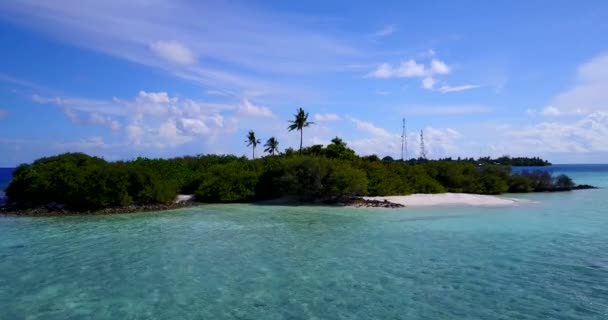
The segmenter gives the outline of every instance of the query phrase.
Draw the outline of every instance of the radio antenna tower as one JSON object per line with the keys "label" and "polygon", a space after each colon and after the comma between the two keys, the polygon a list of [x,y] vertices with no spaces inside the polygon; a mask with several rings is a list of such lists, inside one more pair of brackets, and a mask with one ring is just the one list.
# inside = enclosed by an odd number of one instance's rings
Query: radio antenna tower
{"label": "radio antenna tower", "polygon": [[424,143],[423,130],[421,130],[420,133],[420,156],[422,159],[426,159],[427,158],[426,151]]}

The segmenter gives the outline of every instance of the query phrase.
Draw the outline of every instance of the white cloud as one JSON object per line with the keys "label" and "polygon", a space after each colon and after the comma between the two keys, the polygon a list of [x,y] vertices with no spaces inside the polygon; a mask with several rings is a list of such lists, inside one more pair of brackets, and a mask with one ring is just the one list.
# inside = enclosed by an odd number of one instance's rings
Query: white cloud
{"label": "white cloud", "polygon": [[255,105],[247,99],[244,99],[242,103],[240,105],[238,109],[238,113],[242,115],[248,116],[261,117],[272,117],[274,116],[271,110],[267,107],[261,106],[257,106]]}
{"label": "white cloud", "polygon": [[390,135],[390,133],[384,129],[376,126],[373,123],[361,120],[354,118],[350,118],[350,120],[354,123],[356,128],[361,131],[366,132],[374,136],[386,137]]}
{"label": "white cloud", "polygon": [[[435,90],[437,81],[434,76],[446,75],[451,72],[451,68],[443,61],[437,59],[433,59],[426,65],[423,63],[418,63],[415,59],[410,59],[400,63],[398,66],[393,66],[388,63],[383,63],[379,65],[371,72],[366,76],[369,77],[382,79],[397,78],[423,78],[421,82],[421,88],[428,90],[434,90],[444,93],[464,91],[479,88],[479,85],[469,84],[454,86],[444,85]],[[434,51],[430,50],[428,55],[435,55]]]}
{"label": "white cloud", "polygon": [[330,121],[336,121],[341,120],[341,117],[339,115],[332,113],[327,113],[325,114],[315,114],[314,116],[314,120],[319,122]]}
{"label": "white cloud", "polygon": [[161,147],[170,146],[174,146],[183,144],[192,140],[194,138],[191,136],[185,135],[182,130],[177,127],[176,119],[169,118],[159,126],[157,138],[154,143]]}
{"label": "white cloud", "polygon": [[576,85],[553,98],[550,103],[550,105],[544,109],[549,111],[548,115],[565,115],[588,114],[599,111],[608,111],[608,80],[608,53],[597,57],[582,65],[578,69]]}
{"label": "white cloud", "polygon": [[392,93],[389,91],[376,91],[375,93],[378,95],[389,95]]}
{"label": "white cloud", "polygon": [[[424,134],[424,138],[425,148],[427,152],[427,157],[431,158],[435,158],[451,156],[459,153],[460,151],[459,140],[464,136],[456,130],[449,128],[440,128],[426,127],[423,132]],[[418,146],[418,156],[420,156],[420,143],[418,139],[418,143],[413,145]]]}
{"label": "white cloud", "polygon": [[150,48],[154,53],[170,62],[178,64],[187,65],[191,65],[196,63],[197,61],[196,57],[193,51],[183,44],[177,41],[157,41],[151,44],[150,43]]}
{"label": "white cloud", "polygon": [[449,66],[445,63],[434,58],[427,67],[423,63],[419,63],[412,59],[409,60],[403,61],[397,66],[393,66],[387,63],[383,63],[377,66],[378,67],[366,76],[370,77],[387,79],[385,78],[416,78],[429,77],[435,75],[444,75],[450,72]]}
{"label": "white cloud", "polygon": [[89,117],[86,122],[89,124],[96,125],[105,126],[109,128],[113,131],[115,132],[120,130],[121,128],[121,123],[114,119],[109,116],[105,116],[95,112],[94,112],[89,115]]}
{"label": "white cloud", "polygon": [[544,122],[530,126],[507,131],[505,140],[510,142],[515,149],[521,152],[530,152],[530,151],[547,153],[564,152],[578,153],[599,152],[608,151],[608,112],[596,112],[586,116],[583,118],[574,122]]}
{"label": "white cloud", "polygon": [[417,63],[414,59],[410,59],[401,63],[399,67],[394,70],[393,73],[395,76],[404,78],[417,77],[422,77],[426,75],[433,74],[426,70],[424,65]]}
{"label": "white cloud", "polygon": [[386,63],[383,63],[378,66],[375,70],[368,75],[369,77],[382,78],[382,79],[389,78],[393,77],[394,72],[390,64]]}
{"label": "white cloud", "polygon": [[374,35],[378,37],[385,37],[390,35],[396,31],[396,26],[394,25],[388,25],[386,26],[385,26],[381,29],[375,32]]}
{"label": "white cloud", "polygon": [[481,87],[478,85],[467,84],[465,85],[455,86],[451,86],[445,85],[439,88],[438,90],[442,93],[456,92],[470,90],[475,89]]}
{"label": "white cloud", "polygon": [[188,133],[195,135],[201,135],[206,134],[210,132],[210,130],[208,126],[203,120],[199,119],[184,118],[182,119],[181,120],[181,124],[185,132]]}
{"label": "white cloud", "polygon": [[197,101],[172,97],[166,92],[147,92],[142,90],[131,100],[126,100],[115,98],[108,101],[73,98],[54,97],[50,98],[34,95],[31,99],[42,104],[49,104],[57,107],[74,123],[107,127],[114,132],[124,132],[126,142],[136,145],[142,145],[162,148],[180,145],[192,141],[195,136],[204,136],[210,139],[225,129],[223,112],[230,113],[233,117],[240,116],[263,116],[272,115],[270,109],[253,105],[247,100],[242,104],[235,106]]}
{"label": "white cloud", "polygon": [[427,77],[422,80],[422,87],[425,89],[429,90],[433,89],[433,88],[435,84],[435,80],[431,77]]}
{"label": "white cloud", "polygon": [[137,99],[140,102],[144,102],[144,103],[148,102],[156,104],[168,103],[172,103],[177,101],[177,98],[169,98],[169,96],[167,92],[151,92],[139,91]]}
{"label": "white cloud", "polygon": [[442,61],[435,59],[434,58],[431,62],[431,69],[430,73],[433,74],[448,74],[450,71],[450,69],[446,63]]}
{"label": "white cloud", "polygon": [[[123,137],[125,143],[137,147],[138,152],[150,154],[157,150],[165,150],[185,144],[198,143],[205,144],[207,152],[226,152],[240,150],[238,145],[226,144],[226,139],[246,128],[254,128],[263,137],[274,135],[282,139],[293,136],[294,142],[297,137],[285,131],[285,121],[277,118],[269,107],[258,105],[248,98],[229,104],[200,101],[175,97],[164,91],[150,92],[141,90],[131,99],[113,98],[107,101],[65,97],[48,98],[40,96],[31,97],[40,103],[54,105],[77,124],[103,126],[121,134],[116,137]],[[114,110],[123,110],[122,114],[116,116]],[[334,119],[334,115],[325,115],[328,120]],[[111,114],[105,113],[106,107],[112,110]],[[281,146],[288,146],[284,141]],[[81,100],[85,104],[78,104]],[[314,130],[320,126],[313,126]]]}
{"label": "white cloud", "polygon": [[142,126],[141,126],[136,123],[132,123],[126,127],[127,140],[129,143],[138,145],[141,144],[143,133],[144,135],[144,130]]}

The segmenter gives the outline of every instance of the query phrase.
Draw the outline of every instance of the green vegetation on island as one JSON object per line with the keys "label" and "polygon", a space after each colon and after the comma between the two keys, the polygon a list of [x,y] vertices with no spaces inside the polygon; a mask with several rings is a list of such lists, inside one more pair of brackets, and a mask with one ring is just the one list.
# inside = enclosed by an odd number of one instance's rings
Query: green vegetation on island
{"label": "green vegetation on island", "polygon": [[[197,201],[209,203],[251,202],[289,196],[305,201],[322,200],[337,200],[355,196],[380,196],[428,193],[458,192],[480,194],[498,194],[506,192],[529,192],[570,190],[576,187],[569,177],[563,175],[555,177],[546,172],[540,171],[512,174],[510,165],[545,165],[549,163],[539,158],[455,159],[428,160],[423,158],[401,161],[386,157],[382,159],[375,155],[359,157],[341,138],[336,137],[327,145],[300,146],[299,152],[288,147],[282,154],[278,150],[279,141],[274,137],[269,138],[264,145],[267,156],[255,159],[255,149],[262,142],[249,130],[245,144],[252,149],[252,159],[227,155],[204,155],[179,157],[171,159],[154,159],[140,158],[130,161],[110,162],[80,153],[69,153],[40,159],[30,164],[22,164],[15,170],[13,178],[6,190],[9,205],[15,208],[33,208],[53,204],[75,211],[89,211],[133,205],[172,203],[178,194],[194,194]],[[287,130],[299,130],[302,143],[303,129],[313,123],[308,121],[308,113],[299,108]]]}
{"label": "green vegetation on island", "polygon": [[6,191],[9,203],[22,207],[44,206],[50,203],[60,204],[71,210],[84,211],[135,204],[169,203],[173,201],[177,194],[195,194],[198,201],[212,203],[249,202],[286,196],[295,196],[304,201],[366,195],[377,196],[425,193],[460,192],[482,194],[499,194],[505,192],[523,192],[569,190],[575,185],[567,176],[552,177],[548,172],[534,172],[511,174],[510,166],[498,165],[481,165],[465,161],[431,160],[421,160],[415,164],[398,161],[386,162],[375,156],[359,157],[338,138],[327,146],[313,146],[303,149],[301,154],[293,151],[252,160],[246,158],[227,155],[210,155],[192,156],[169,159],[149,159],[141,158],[131,161],[106,162],[102,159],[77,153],[71,153],[40,159],[33,163],[19,166],[14,173],[14,177]]}
{"label": "green vegetation on island", "polygon": [[481,164],[497,164],[515,166],[531,166],[529,167],[538,166],[549,166],[552,164],[548,161],[537,157],[530,157],[532,158],[524,157],[515,157],[504,156],[493,159],[489,157],[482,157],[472,161]]}

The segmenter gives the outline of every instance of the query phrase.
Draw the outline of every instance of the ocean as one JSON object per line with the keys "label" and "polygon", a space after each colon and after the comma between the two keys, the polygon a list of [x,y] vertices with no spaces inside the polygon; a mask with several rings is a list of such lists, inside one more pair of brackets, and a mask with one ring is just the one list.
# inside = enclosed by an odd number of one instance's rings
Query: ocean
{"label": "ocean", "polygon": [[0,205],[4,205],[4,199],[5,195],[4,190],[8,185],[12,177],[12,174],[14,170],[14,168],[0,168]]}
{"label": "ocean", "polygon": [[[509,195],[534,201],[522,207],[487,208],[471,207],[435,208],[370,209],[244,205],[211,205],[165,212],[121,215],[29,218],[25,217],[0,217],[0,319],[391,319],[570,319],[608,319],[608,188],[560,193]],[[577,183],[608,187],[608,166],[569,166],[552,166],[548,170],[570,174]]]}

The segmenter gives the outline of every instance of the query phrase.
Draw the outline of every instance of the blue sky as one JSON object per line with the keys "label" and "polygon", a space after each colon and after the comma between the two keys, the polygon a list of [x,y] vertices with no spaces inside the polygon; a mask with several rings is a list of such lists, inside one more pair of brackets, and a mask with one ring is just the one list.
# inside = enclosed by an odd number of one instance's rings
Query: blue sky
{"label": "blue sky", "polygon": [[288,120],[299,106],[305,109],[316,124],[304,131],[305,144],[327,144],[335,135],[344,138],[358,153],[400,156],[401,117],[407,118],[409,156],[418,156],[418,133],[423,129],[430,156],[541,156],[560,163],[607,162],[608,147],[608,4],[604,1],[422,1],[418,2],[286,1],[175,1],[165,0],[131,1],[5,0],[0,3],[0,127],[0,166],[11,166],[43,156],[76,150],[114,160],[140,156],[165,157],[204,153],[250,154],[244,143],[246,132],[252,128],[262,140],[276,135],[282,148],[298,146],[299,135],[286,130]]}

